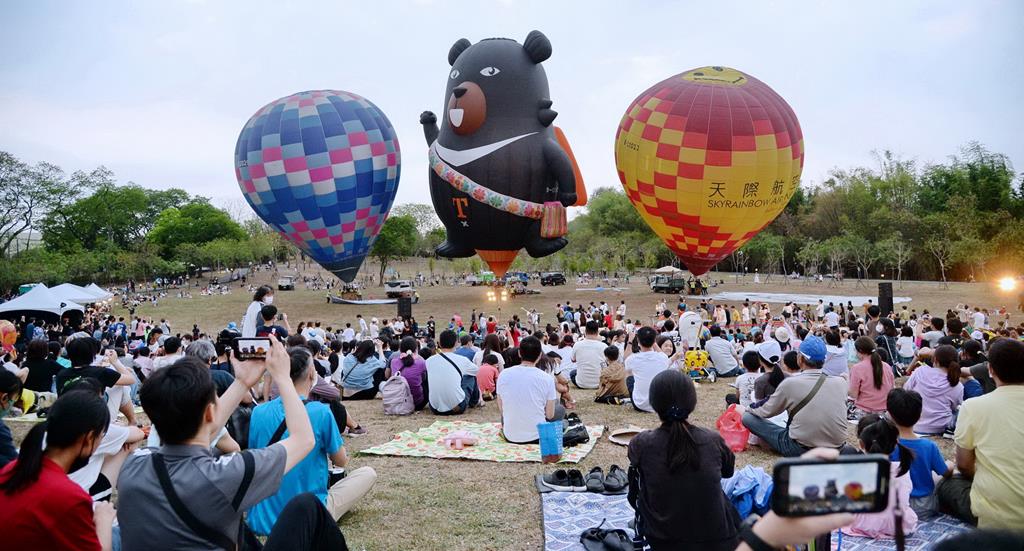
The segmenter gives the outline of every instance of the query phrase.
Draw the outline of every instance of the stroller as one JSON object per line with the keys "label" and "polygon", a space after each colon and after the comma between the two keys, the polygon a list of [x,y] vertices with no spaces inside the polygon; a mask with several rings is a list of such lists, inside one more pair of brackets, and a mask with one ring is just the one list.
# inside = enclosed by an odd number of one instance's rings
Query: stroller
{"label": "stroller", "polygon": [[686,312],[679,318],[679,332],[681,341],[685,342],[688,348],[683,359],[683,367],[695,382],[706,380],[712,383],[717,381],[717,371],[708,367],[709,359],[708,353],[701,348],[700,335],[704,328],[700,315],[694,312]]}

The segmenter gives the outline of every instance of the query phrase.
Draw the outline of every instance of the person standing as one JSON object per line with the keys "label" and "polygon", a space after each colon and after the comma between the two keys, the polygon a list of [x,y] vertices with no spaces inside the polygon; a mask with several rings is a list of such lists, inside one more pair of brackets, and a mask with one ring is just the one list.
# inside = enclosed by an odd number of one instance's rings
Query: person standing
{"label": "person standing", "polygon": [[274,291],[270,286],[265,285],[258,287],[255,292],[252,301],[247,308],[242,320],[241,337],[255,337],[260,319],[260,314],[263,306],[273,304]]}

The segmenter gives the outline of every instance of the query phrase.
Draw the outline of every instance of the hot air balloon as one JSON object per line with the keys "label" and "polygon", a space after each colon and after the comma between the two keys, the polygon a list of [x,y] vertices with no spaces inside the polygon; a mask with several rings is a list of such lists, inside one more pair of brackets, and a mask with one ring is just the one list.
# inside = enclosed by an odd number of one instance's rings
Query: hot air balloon
{"label": "hot air balloon", "polygon": [[400,172],[400,150],[396,134],[387,117],[370,101],[348,91],[320,90],[297,93],[269,103],[254,114],[242,129],[235,150],[236,177],[247,201],[261,218],[311,258],[346,282],[353,280],[387,216],[397,191]]}
{"label": "hot air balloon", "polygon": [[14,324],[7,320],[0,320],[0,346],[4,353],[10,352],[14,349],[18,333]]}
{"label": "hot air balloon", "polygon": [[792,109],[777,93],[756,78],[732,68],[714,66],[694,69],[669,78],[644,91],[628,108],[616,132],[615,155],[619,178],[630,200],[649,226],[696,276],[704,273],[757,234],[782,211],[798,187],[804,159],[804,145],[800,126]]}
{"label": "hot air balloon", "polygon": [[548,256],[568,244],[564,236],[567,230],[565,207],[585,204],[586,195],[579,170],[563,133],[552,125],[557,114],[552,107],[546,74],[542,64],[552,53],[550,41],[539,31],[531,31],[521,45],[512,39],[486,39],[474,44],[463,38],[455,42],[447,55],[450,63],[440,129],[437,116],[428,111],[420,117],[429,151],[431,196],[435,209],[446,230],[446,240],[435,250],[440,257],[459,258],[480,255],[499,279],[503,276],[522,247],[533,257]]}

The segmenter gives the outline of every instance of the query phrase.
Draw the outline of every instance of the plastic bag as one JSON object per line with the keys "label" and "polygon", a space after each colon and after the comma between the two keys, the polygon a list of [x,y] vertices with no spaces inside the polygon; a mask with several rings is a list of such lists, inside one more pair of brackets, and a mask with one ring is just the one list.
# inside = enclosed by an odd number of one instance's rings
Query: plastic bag
{"label": "plastic bag", "polygon": [[716,426],[720,434],[728,447],[734,452],[738,452],[743,451],[747,448],[750,431],[742,423],[742,415],[736,411],[736,405],[732,404],[726,409],[716,422]]}

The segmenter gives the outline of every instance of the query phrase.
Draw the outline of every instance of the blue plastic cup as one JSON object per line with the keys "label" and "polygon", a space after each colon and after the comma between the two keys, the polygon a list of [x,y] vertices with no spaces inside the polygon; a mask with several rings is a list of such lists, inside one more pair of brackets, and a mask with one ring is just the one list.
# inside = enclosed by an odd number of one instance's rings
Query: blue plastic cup
{"label": "blue plastic cup", "polygon": [[539,435],[540,450],[541,458],[543,463],[557,463],[561,458],[563,447],[563,424],[561,420],[549,422],[538,423],[537,427]]}

